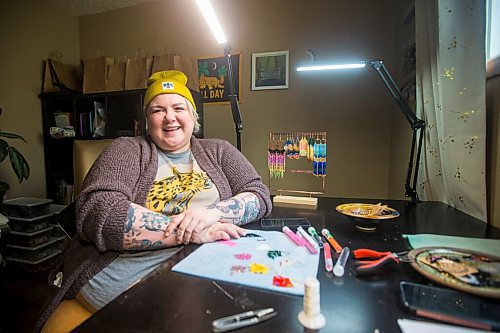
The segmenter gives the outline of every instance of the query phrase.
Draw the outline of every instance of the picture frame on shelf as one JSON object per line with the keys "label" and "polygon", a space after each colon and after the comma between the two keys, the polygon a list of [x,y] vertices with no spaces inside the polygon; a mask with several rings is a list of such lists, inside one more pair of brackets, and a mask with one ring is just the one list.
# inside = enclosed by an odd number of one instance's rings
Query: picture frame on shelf
{"label": "picture frame on shelf", "polygon": [[260,53],[252,53],[252,72],[251,81],[252,85],[251,90],[258,90],[281,89],[287,89],[289,85],[289,51],[280,51]]}

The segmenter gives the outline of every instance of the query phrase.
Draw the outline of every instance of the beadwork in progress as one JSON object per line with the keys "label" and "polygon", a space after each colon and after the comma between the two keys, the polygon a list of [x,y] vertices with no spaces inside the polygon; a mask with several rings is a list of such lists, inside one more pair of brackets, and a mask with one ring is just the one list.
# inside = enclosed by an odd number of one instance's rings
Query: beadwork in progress
{"label": "beadwork in progress", "polygon": [[310,254],[306,249],[290,241],[284,233],[276,231],[253,231],[250,237],[245,237],[229,242],[218,242],[204,244],[172,268],[172,271],[232,283],[296,295],[304,295],[304,281],[307,276],[316,276],[318,268],[319,254]]}
{"label": "beadwork in progress", "polygon": [[500,258],[486,254],[467,250],[442,247],[415,248],[408,254],[416,259],[411,264],[417,271],[432,280],[450,287],[481,296],[491,297],[500,299]]}

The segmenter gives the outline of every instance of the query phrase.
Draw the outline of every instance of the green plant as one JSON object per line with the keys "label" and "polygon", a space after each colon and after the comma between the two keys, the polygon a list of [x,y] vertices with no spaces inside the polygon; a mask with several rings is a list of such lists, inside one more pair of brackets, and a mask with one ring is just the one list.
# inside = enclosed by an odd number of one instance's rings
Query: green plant
{"label": "green plant", "polygon": [[28,163],[24,157],[16,148],[12,146],[6,141],[2,139],[2,137],[8,139],[17,139],[22,141],[27,142],[22,136],[16,134],[0,131],[0,163],[2,163],[8,156],[10,160],[11,165],[20,183],[24,180],[28,178],[30,174],[30,168]]}

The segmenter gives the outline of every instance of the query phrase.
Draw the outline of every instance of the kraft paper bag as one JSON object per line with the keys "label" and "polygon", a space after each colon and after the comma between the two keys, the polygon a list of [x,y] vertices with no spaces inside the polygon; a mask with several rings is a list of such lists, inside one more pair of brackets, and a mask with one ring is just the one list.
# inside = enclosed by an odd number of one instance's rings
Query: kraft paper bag
{"label": "kraft paper bag", "polygon": [[63,90],[73,92],[82,92],[82,81],[81,74],[79,70],[76,66],[69,65],[52,59],[48,59],[49,63],[52,77],[53,84],[59,87]]}
{"label": "kraft paper bag", "polygon": [[149,78],[151,75],[152,74],[153,60],[152,58],[147,58],[146,61],[147,74],[147,78]]}
{"label": "kraft paper bag", "polygon": [[83,60],[83,93],[104,92],[107,88],[107,76],[108,66],[114,63],[114,59],[105,57],[106,56],[100,56],[100,57]]}
{"label": "kraft paper bag", "polygon": [[174,69],[174,54],[170,53],[166,53],[168,54],[162,54],[158,56],[154,56],[153,59],[152,69],[152,73]]}
{"label": "kraft paper bag", "polygon": [[125,90],[129,90],[140,89],[146,88],[147,79],[148,75],[147,62],[145,58],[138,59],[128,59],[126,65],[125,86]]}
{"label": "kraft paper bag", "polygon": [[195,91],[199,91],[199,80],[198,76],[197,63],[196,59],[187,56],[179,55],[174,55],[174,69],[184,72],[188,78],[187,87]]}
{"label": "kraft paper bag", "polygon": [[136,55],[135,59],[128,59],[126,65],[125,86],[125,90],[144,89],[147,87],[147,80],[151,73],[153,59],[146,59],[144,51],[141,49],[136,50]]}
{"label": "kraft paper bag", "polygon": [[126,67],[127,59],[124,57],[120,58],[113,64],[108,65],[107,80],[106,91],[123,91],[125,88],[125,81]]}
{"label": "kraft paper bag", "polygon": [[49,60],[45,60],[43,63],[43,69],[44,67],[43,73],[43,77],[42,92],[45,93],[56,92],[60,92],[63,90],[62,89],[54,84],[52,78],[52,73],[51,73]]}

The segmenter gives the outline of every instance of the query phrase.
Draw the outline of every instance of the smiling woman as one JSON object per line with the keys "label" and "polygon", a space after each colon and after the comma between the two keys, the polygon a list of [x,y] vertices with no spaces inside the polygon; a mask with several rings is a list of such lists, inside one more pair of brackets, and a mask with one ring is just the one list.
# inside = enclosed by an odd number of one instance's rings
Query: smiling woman
{"label": "smiling woman", "polygon": [[[62,284],[41,317],[38,325],[43,325],[46,320],[45,331],[57,331],[57,326],[71,318],[68,302],[75,302],[92,313],[104,306],[173,255],[181,244],[195,243],[199,244],[241,237],[246,231],[239,226],[267,216],[272,211],[269,191],[253,167],[239,151],[226,141],[215,139],[197,139],[192,134],[197,128],[197,114],[192,95],[186,85],[187,79],[184,73],[177,71],[156,72],[150,77],[144,99],[149,135],[140,137],[124,137],[116,139],[102,153],[87,174],[76,202],[77,235],[73,238],[64,258],[64,263],[54,269],[52,276],[63,276]],[[74,321],[73,325],[77,325],[85,318]],[[60,301],[63,297],[70,300]]]}
{"label": "smiling woman", "polygon": [[189,148],[189,142],[194,130],[198,128],[197,120],[198,116],[195,109],[195,104],[192,95],[185,85],[187,82],[187,78],[183,73],[176,71],[166,71],[153,74],[148,81],[149,87],[144,100],[144,106],[146,109],[146,117],[150,136],[153,140],[162,150],[174,153],[185,151]]}

